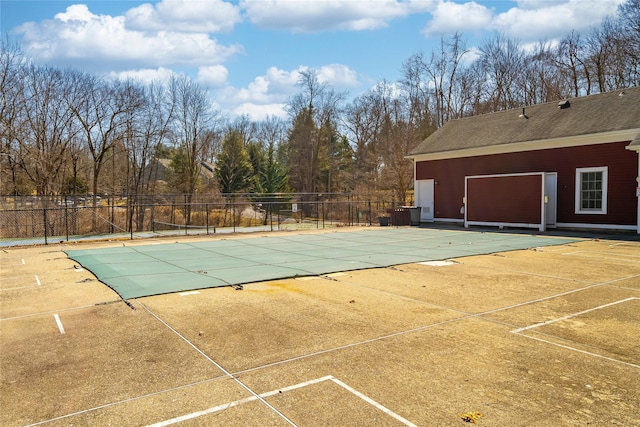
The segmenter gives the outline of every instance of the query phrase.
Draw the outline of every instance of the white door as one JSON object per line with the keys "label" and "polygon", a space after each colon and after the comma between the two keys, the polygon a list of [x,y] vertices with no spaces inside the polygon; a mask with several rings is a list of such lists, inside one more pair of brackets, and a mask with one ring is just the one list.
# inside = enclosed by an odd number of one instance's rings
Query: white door
{"label": "white door", "polygon": [[546,225],[554,227],[556,226],[557,216],[557,173],[545,173],[545,203]]}
{"label": "white door", "polygon": [[416,183],[417,186],[416,191],[417,196],[416,199],[416,206],[421,207],[420,221],[434,221],[434,179],[428,179],[426,180],[417,180]]}

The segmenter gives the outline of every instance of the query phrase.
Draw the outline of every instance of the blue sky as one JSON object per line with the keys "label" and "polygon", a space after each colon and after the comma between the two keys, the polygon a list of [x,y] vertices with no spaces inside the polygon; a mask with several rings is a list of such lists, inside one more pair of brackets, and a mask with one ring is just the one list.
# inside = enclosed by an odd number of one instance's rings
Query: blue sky
{"label": "blue sky", "polygon": [[427,54],[441,39],[459,31],[465,38],[472,57],[474,47],[497,30],[525,45],[544,40],[552,42],[574,30],[581,32],[598,25],[605,16],[615,14],[617,7],[624,0],[521,0],[515,1],[409,0],[168,0],[147,2],[123,0],[0,0],[0,32],[21,41],[23,50],[39,64],[67,67],[119,77],[129,76],[148,81],[167,78],[173,74],[187,74],[210,89],[217,108],[231,116],[246,114],[259,121],[268,115],[283,115],[283,105],[298,89],[295,84],[300,70],[311,68],[318,70],[320,79],[354,96],[365,91],[382,79],[394,82],[400,78],[402,62],[421,50]]}

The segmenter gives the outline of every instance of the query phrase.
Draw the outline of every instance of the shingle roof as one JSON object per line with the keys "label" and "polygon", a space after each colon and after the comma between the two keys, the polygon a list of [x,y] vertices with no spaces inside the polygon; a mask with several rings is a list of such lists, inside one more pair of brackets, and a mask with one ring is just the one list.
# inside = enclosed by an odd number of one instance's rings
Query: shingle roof
{"label": "shingle roof", "polygon": [[638,129],[638,134],[633,140],[629,147],[640,146],[640,86],[606,93],[568,99],[570,107],[561,109],[557,102],[527,106],[524,112],[528,118],[520,117],[523,109],[517,109],[451,120],[419,144],[409,155],[430,154],[524,142],[602,133],[606,132]]}

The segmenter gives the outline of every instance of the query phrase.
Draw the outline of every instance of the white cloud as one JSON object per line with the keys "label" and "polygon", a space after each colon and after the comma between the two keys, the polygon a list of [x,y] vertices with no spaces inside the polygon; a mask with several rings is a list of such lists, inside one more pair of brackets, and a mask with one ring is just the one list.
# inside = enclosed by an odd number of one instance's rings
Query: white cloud
{"label": "white cloud", "polygon": [[211,66],[199,67],[197,76],[197,80],[201,83],[207,86],[214,87],[218,87],[223,86],[226,82],[228,76],[228,72],[227,68],[222,65],[213,65]]}
{"label": "white cloud", "polygon": [[541,7],[548,7],[564,3],[568,0],[516,0],[517,5],[519,9],[537,9]]}
{"label": "white cloud", "polygon": [[472,32],[486,29],[490,26],[492,18],[492,11],[486,7],[475,2],[457,3],[450,1],[444,1],[439,3],[435,9],[431,13],[433,18],[422,32],[426,35],[455,33],[456,31],[463,32]]}
{"label": "white cloud", "polygon": [[357,74],[355,71],[344,65],[338,64],[329,64],[331,65],[322,66],[318,71],[318,80],[321,82],[326,82],[335,87],[340,88],[356,87],[360,85]]}
{"label": "white cloud", "polygon": [[262,121],[266,119],[270,116],[273,116],[284,119],[288,116],[284,109],[285,105],[284,103],[265,104],[244,103],[233,109],[233,114],[237,116],[246,115],[255,121]]}
{"label": "white cloud", "polygon": [[[234,102],[240,104],[240,103],[251,102],[260,104],[279,103],[284,102],[290,96],[296,93],[299,89],[297,86],[300,76],[300,72],[309,70],[308,66],[302,66],[290,71],[283,70],[276,67],[270,67],[264,75],[255,77],[253,81],[249,83],[247,87],[238,89],[230,87],[224,89],[224,97]],[[357,77],[357,73],[346,66],[339,64],[330,64],[322,67],[318,69],[318,81],[325,82],[337,88],[353,87],[358,85]]]}
{"label": "white cloud", "polygon": [[[264,77],[258,77],[254,82],[264,79],[265,83],[275,92],[284,93],[288,95],[295,93],[298,89],[296,86],[300,78],[300,72],[307,71],[311,68],[307,66],[301,66],[291,71],[282,70],[275,67],[270,67]],[[322,83],[327,83],[336,88],[346,88],[359,86],[357,72],[345,65],[339,64],[329,64],[316,69],[318,73],[318,81]]]}
{"label": "white cloud", "polygon": [[[289,98],[300,90],[297,84],[299,80],[301,71],[309,70],[308,66],[301,66],[293,70],[288,71],[273,67],[268,68],[265,74],[257,77],[244,88],[238,88],[229,86],[216,90],[216,99],[221,108],[239,115],[246,114],[257,120],[262,120],[268,115],[274,115],[280,117],[286,117],[284,107]],[[338,64],[329,64],[318,69],[318,81],[327,83],[336,88],[353,87],[359,85],[356,72],[344,65]]]}
{"label": "white cloud", "polygon": [[604,16],[615,14],[617,6],[625,0],[517,0],[517,6],[510,9],[505,12],[496,14],[493,9],[474,2],[457,3],[453,1],[440,1],[436,8],[431,11],[433,19],[429,22],[423,31],[424,35],[443,34],[450,34],[456,31],[466,33],[487,30],[494,30],[501,31],[509,37],[525,41],[532,41],[562,37],[572,30],[582,31],[599,24]]}
{"label": "white cloud", "polygon": [[59,20],[65,23],[69,23],[75,21],[87,21],[91,19],[94,15],[90,12],[87,6],[83,4],[77,4],[68,7],[65,13],[60,13],[56,14],[54,18]]}
{"label": "white cloud", "polygon": [[473,64],[481,55],[481,53],[478,47],[474,45],[474,47],[469,48],[468,52],[463,56],[461,62],[465,65],[469,66]]}
{"label": "white cloud", "polygon": [[129,10],[125,15],[126,20],[125,24],[128,29],[144,31],[170,31],[207,33],[216,32],[228,32],[232,30],[235,24],[241,21],[240,9],[232,4],[221,0],[164,0],[154,5],[147,3]]}
{"label": "white cloud", "polygon": [[144,84],[149,84],[157,81],[162,83],[166,83],[170,81],[171,77],[176,76],[176,73],[172,70],[162,67],[155,69],[148,69],[132,70],[121,72],[112,72],[107,75],[110,77],[116,79],[132,79],[140,82]]}
{"label": "white cloud", "polygon": [[378,82],[371,87],[371,91],[379,93],[383,93],[387,96],[391,97],[393,99],[397,99],[402,96],[403,93],[405,93],[405,90],[399,82],[388,82]]}
{"label": "white cloud", "polygon": [[250,21],[260,27],[276,29],[286,29],[295,32],[303,32],[308,33],[332,30],[348,30],[352,31],[371,30],[386,27],[391,20],[408,16],[413,13],[423,12],[429,9],[433,1],[429,0],[402,1],[396,0],[362,0],[358,1],[330,0],[308,0],[304,1],[278,0],[266,0],[262,1],[242,0],[239,6],[245,10]]}
{"label": "white cloud", "polygon": [[299,78],[299,72],[301,68],[296,69],[292,71],[287,71],[274,67],[270,67],[267,71],[264,77],[269,83],[272,90],[277,93],[286,93],[287,96],[294,92],[294,88]]}
{"label": "white cloud", "polygon": [[242,47],[237,45],[224,46],[204,33],[182,33],[165,31],[153,32],[132,31],[125,28],[125,18],[121,16],[96,15],[90,12],[86,5],[74,5],[67,8],[65,12],[55,15],[53,20],[25,24],[16,30],[23,35],[22,45],[26,53],[36,60],[55,65],[79,65],[84,69],[99,71],[107,67],[112,70],[123,70],[141,68],[152,68],[165,66],[203,66],[219,64],[238,52],[242,51]]}
{"label": "white cloud", "polygon": [[230,86],[223,88],[218,91],[218,102],[233,106],[245,104],[253,104],[257,105],[276,104],[284,103],[288,97],[295,93],[295,84],[298,78],[298,70],[290,72],[271,67],[267,71],[265,75],[258,76],[244,88],[237,88]]}
{"label": "white cloud", "polygon": [[524,8],[513,8],[494,17],[492,28],[503,32],[508,36],[525,40],[535,40],[545,38],[561,37],[567,34],[572,30],[581,31],[600,24],[604,15],[615,15],[618,6],[623,0],[571,0],[547,2],[530,0],[523,3]]}

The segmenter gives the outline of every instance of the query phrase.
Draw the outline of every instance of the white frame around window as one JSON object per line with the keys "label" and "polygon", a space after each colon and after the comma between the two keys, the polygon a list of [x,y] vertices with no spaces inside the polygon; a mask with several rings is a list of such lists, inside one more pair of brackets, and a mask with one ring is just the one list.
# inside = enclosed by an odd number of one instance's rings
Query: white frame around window
{"label": "white frame around window", "polygon": [[[575,214],[607,214],[607,205],[608,183],[608,167],[589,167],[587,168],[577,168],[575,178]],[[599,209],[581,209],[582,174],[590,172],[602,172],[602,207]]]}

